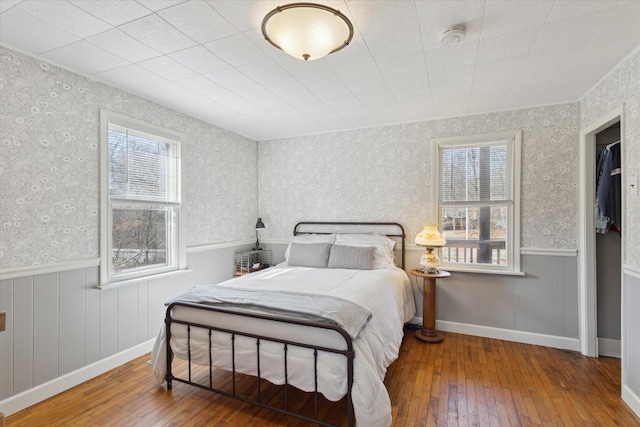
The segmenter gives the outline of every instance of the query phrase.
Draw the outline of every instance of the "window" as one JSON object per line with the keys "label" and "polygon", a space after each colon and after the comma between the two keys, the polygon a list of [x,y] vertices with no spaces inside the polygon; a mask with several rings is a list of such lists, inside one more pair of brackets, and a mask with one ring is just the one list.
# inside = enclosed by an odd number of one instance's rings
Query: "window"
{"label": "window", "polygon": [[443,267],[452,270],[519,274],[519,199],[520,177],[520,131],[467,137],[438,139],[434,141],[434,154],[435,162],[433,171],[434,193],[433,200],[437,200],[436,220],[447,241],[446,246],[441,249],[441,260]]}
{"label": "window", "polygon": [[185,267],[185,253],[180,231],[181,181],[181,164],[180,153],[182,136],[177,133],[109,112],[101,110],[101,237],[101,285],[177,270]]}

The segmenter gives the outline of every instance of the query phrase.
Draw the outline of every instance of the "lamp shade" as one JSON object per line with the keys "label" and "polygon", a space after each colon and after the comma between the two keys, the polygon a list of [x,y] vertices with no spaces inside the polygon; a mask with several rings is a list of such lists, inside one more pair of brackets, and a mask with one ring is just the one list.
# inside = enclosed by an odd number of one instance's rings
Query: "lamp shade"
{"label": "lamp shade", "polygon": [[436,225],[428,225],[416,236],[415,241],[416,245],[427,247],[436,248],[444,246],[446,243],[446,239],[442,236],[438,230]]}
{"label": "lamp shade", "polygon": [[258,218],[255,228],[258,229],[265,229],[266,227],[261,218]]}
{"label": "lamp shade", "polygon": [[306,60],[315,60],[341,49],[350,43],[353,37],[353,26],[346,16],[339,11],[323,5],[311,3],[294,3],[280,6],[268,13],[262,21],[262,32],[265,39],[275,46],[295,58]]}

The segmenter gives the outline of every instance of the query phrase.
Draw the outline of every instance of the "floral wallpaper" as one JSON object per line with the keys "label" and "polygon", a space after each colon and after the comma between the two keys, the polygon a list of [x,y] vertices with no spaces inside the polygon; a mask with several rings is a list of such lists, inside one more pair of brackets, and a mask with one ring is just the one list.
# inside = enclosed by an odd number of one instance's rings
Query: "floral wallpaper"
{"label": "floral wallpaper", "polygon": [[187,246],[194,246],[218,242],[252,238],[256,216],[256,179],[257,150],[255,142],[128,93],[78,75],[0,46],[0,269],[14,268],[99,257],[99,110],[103,108],[150,123],[182,132],[187,136],[182,152],[185,179],[183,183],[183,213],[185,217]]}
{"label": "floral wallpaper", "polygon": [[[608,74],[600,83],[584,96],[580,103],[581,117],[581,124],[583,128],[617,108],[623,105],[623,127],[621,131],[623,135],[622,156],[623,179],[632,176],[640,176],[640,48],[635,53]],[[625,237],[624,264],[640,268],[640,211],[640,198],[627,192],[625,200],[625,226],[623,230]]]}
{"label": "floral wallpaper", "polygon": [[270,225],[262,238],[287,239],[297,221],[307,220],[397,221],[404,225],[410,242],[431,218],[433,203],[431,199],[431,140],[435,138],[492,133],[522,129],[521,216],[521,243],[522,247],[577,249],[577,179],[578,103],[525,109],[383,127],[259,142],[259,212]]}

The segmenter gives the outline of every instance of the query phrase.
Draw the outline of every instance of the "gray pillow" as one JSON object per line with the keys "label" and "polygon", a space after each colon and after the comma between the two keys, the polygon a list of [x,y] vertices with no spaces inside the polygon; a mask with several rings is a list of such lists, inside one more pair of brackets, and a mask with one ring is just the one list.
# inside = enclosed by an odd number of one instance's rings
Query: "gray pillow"
{"label": "gray pillow", "polygon": [[328,264],[328,268],[339,268],[365,270],[371,270],[374,266],[374,257],[375,247],[350,246],[340,245],[333,245],[331,248]]}
{"label": "gray pillow", "polygon": [[298,266],[318,268],[326,268],[328,263],[331,246],[331,243],[317,243],[309,244],[291,243],[289,256],[287,264],[290,266]]}

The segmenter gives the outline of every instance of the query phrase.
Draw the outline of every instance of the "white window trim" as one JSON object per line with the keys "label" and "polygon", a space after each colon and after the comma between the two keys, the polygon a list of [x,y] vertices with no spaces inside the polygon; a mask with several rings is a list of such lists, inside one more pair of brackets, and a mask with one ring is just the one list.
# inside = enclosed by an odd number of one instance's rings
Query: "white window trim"
{"label": "white window trim", "polygon": [[[177,228],[176,237],[173,247],[177,261],[174,267],[160,267],[128,274],[123,274],[116,278],[111,277],[111,242],[112,212],[109,194],[108,171],[108,127],[110,121],[116,123],[170,139],[180,141],[182,151],[185,139],[184,134],[160,127],[107,110],[101,108],[100,113],[100,242],[100,267],[99,288],[104,288],[117,283],[125,284],[138,282],[142,279],[147,279],[187,269],[187,258],[185,228],[184,216],[181,209],[178,209],[175,222]],[[184,167],[181,167],[181,183],[184,183]]]}
{"label": "white window trim", "polygon": [[509,217],[510,224],[508,236],[507,255],[510,262],[504,266],[491,266],[474,264],[442,263],[443,270],[495,274],[523,275],[520,264],[520,198],[521,176],[521,148],[522,130],[485,134],[432,139],[432,198],[434,209],[432,209],[432,223],[441,225],[439,192],[440,186],[440,148],[445,147],[473,145],[480,145],[484,142],[489,142],[499,140],[512,140],[512,160],[510,165],[512,176],[511,189],[513,204]]}

